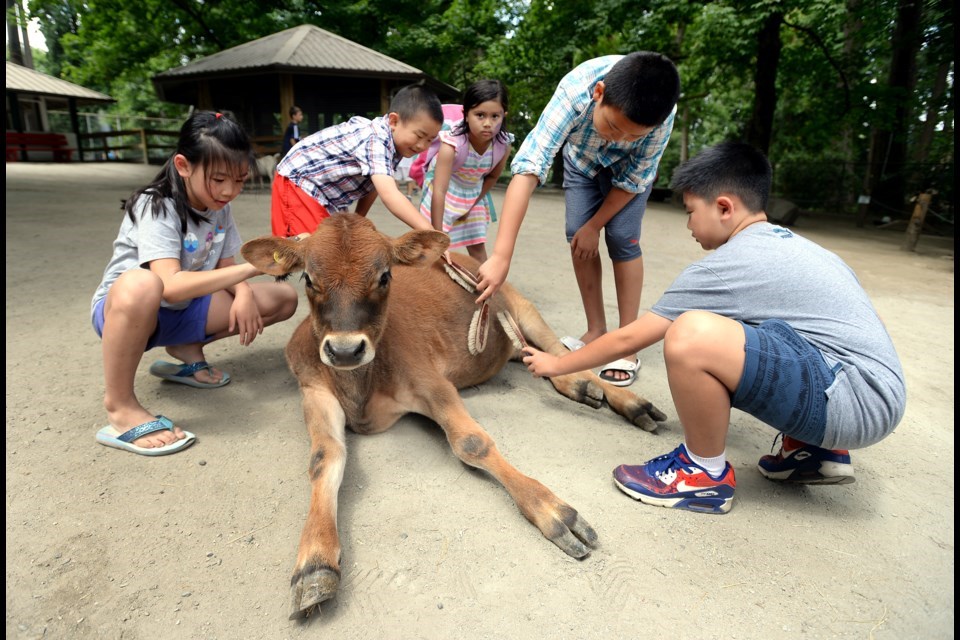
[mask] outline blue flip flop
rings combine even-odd
[[[185,437],[175,442],[162,447],[146,448],[135,445],[131,442],[143,436],[158,431],[167,430],[174,431],[174,426],[171,420],[159,414],[157,419],[137,426],[121,434],[113,427],[109,425],[102,428],[97,432],[96,439],[99,443],[109,447],[120,449],[147,456],[157,456],[171,454],[186,448],[195,442],[196,437],[193,433],[184,431]]]
[[[201,370],[210,370],[211,366],[205,361],[200,361],[190,364],[177,364],[159,360],[150,365],[149,373],[162,379],[183,384],[197,388],[219,388],[230,382],[230,375],[224,372],[221,380],[216,383],[205,383],[196,380],[192,375]]]

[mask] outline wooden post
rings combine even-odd
[[[145,129],[140,129],[140,142],[143,154],[143,164],[149,164],[149,155],[147,143],[147,137]]]
[[[286,127],[289,120],[289,110],[296,102],[294,87],[293,76],[288,73],[280,74],[280,117],[279,119],[281,140]],[[272,129],[268,132],[263,133],[272,135],[276,132]]]
[[[912,216],[907,226],[905,239],[901,249],[908,251],[915,251],[924,222],[927,211],[932,198],[932,192],[928,191],[923,193],[919,194]]]

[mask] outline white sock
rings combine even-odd
[[[717,479],[722,475],[725,469],[726,463],[725,451],[718,456],[707,458],[695,455],[690,451],[689,446],[685,444],[689,457],[695,463],[706,470],[712,478]]]

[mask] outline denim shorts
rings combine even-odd
[[[732,406],[751,415],[788,435],[806,443],[819,444],[824,438],[826,421],[827,397],[826,391],[833,382],[841,363],[832,369],[826,364],[819,349],[798,334],[786,323],[780,320],[769,320],[756,327],[743,324],[746,337],[745,349],[746,355],[743,374],[732,400]]]
[[[206,324],[211,298],[210,294],[193,299],[185,309],[173,310],[162,306],[158,311],[156,328],[149,338],[145,350],[149,350],[158,346],[170,346],[208,342],[214,336],[205,334]],[[102,338],[104,322],[104,310],[106,297],[96,303],[93,313],[93,327],[97,334]]]
[[[603,167],[593,179],[583,174],[564,157],[564,178],[563,182],[566,208],[566,241],[571,242],[576,232],[591,219],[598,210],[612,187],[612,169]],[[608,254],[611,260],[621,262],[639,258],[642,254],[640,246],[641,225],[651,188],[648,187],[643,194],[638,194],[618,213],[605,226],[604,233]]]

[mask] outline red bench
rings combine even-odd
[[[67,162],[71,161],[74,149],[69,147],[67,138],[64,134],[45,132],[33,132],[21,133],[7,131],[6,136],[6,162],[16,162],[22,158],[27,159],[26,153],[33,151],[43,151],[50,152],[54,161],[61,162]]]

